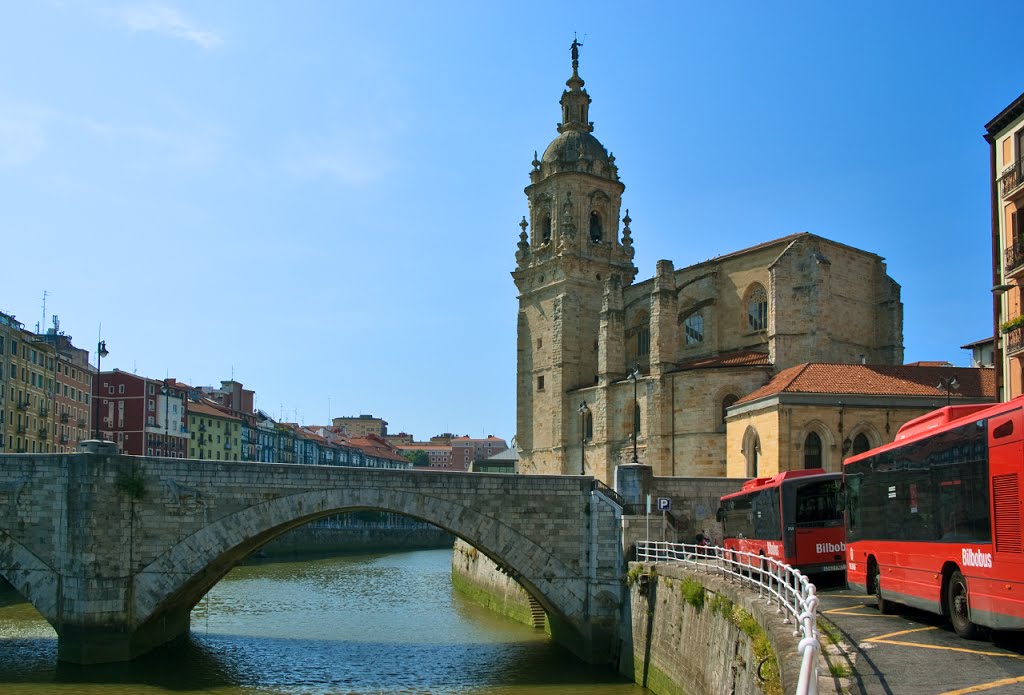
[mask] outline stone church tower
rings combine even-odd
[[[591,100],[578,73],[578,43],[572,43],[572,72],[561,98],[562,121],[540,160],[535,154],[527,193],[530,220],[523,219],[513,276],[519,295],[517,334],[517,444],[522,474],[590,474],[610,483],[617,465],[634,461],[650,465],[657,476],[723,476],[727,471],[727,425],[739,400],[768,383],[779,371],[807,362],[898,366],[903,361],[901,288],[887,274],[884,259],[872,253],[805,232],[787,235],[678,269],[670,260],[658,260],[653,277],[638,282],[628,212],[619,220],[623,186],[614,159],[592,133],[589,111]],[[780,451],[751,425],[735,449],[752,461],[772,450],[779,460],[798,460],[794,449],[805,441],[794,434],[790,451]]]
[[[523,220],[513,276],[519,295],[517,366],[517,443],[523,454],[520,464],[521,472],[580,473],[579,460],[574,468],[567,459],[566,436],[575,429],[573,419],[581,417],[566,399],[566,392],[595,384],[599,374],[598,353],[599,312],[606,284],[629,285],[636,275],[627,216],[621,241],[619,237],[619,213],[624,185],[620,182],[614,158],[592,134],[594,128],[588,117],[591,100],[578,73],[578,43],[572,43],[572,74],[561,97],[562,121],[557,127],[558,136],[549,144],[539,161],[535,153],[529,185],[525,190],[530,205],[530,221]]]

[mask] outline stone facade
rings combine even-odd
[[[0,576],[27,598],[58,632],[58,658],[81,663],[128,660],[188,631],[190,610],[234,565],[283,533],[318,519],[360,509],[392,512],[426,521],[468,542],[501,567],[539,602],[549,617],[553,639],[589,662],[609,663],[614,651],[623,594],[623,561],[619,537],[622,511],[589,480],[563,477],[407,471],[77,454],[0,456]]]
[[[591,133],[590,101],[575,63],[561,100],[563,117],[558,136],[534,162],[528,187],[529,221],[523,219],[513,276],[519,295],[517,334],[517,440],[523,473],[588,474],[610,482],[617,464],[635,461],[650,464],[658,475],[721,476],[726,474],[725,406],[766,383],[780,369],[808,361],[899,363],[903,362],[901,293],[879,256],[807,233],[795,234],[677,270],[669,260],[658,261],[654,278],[635,283],[633,240],[628,209],[618,225],[624,187],[614,158]]]

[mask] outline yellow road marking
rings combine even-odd
[[[884,640],[901,635],[937,629],[935,626],[928,626],[927,627],[913,628],[895,632],[875,637],[862,640],[864,642],[869,642],[873,641]]]
[[[965,648],[936,645],[931,645],[895,640],[885,640],[877,638],[868,639],[861,642],[871,642],[899,646],[904,646],[945,651],[957,652],[978,655],[1001,657],[1019,660],[1024,660],[1024,655],[1013,654],[990,651],[977,650]]]
[[[981,692],[1008,685],[1024,682],[1024,676],[1009,678],[976,685],[961,689],[942,693],[939,695],[963,695],[971,693]]]
[[[826,611],[820,611],[824,615],[844,615],[860,617],[898,618],[898,615],[886,615],[877,613],[876,609],[869,606],[849,606],[830,609]],[[861,609],[866,609],[870,612],[853,612]]]

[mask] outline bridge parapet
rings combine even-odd
[[[188,631],[190,610],[237,562],[282,533],[324,516],[362,509],[393,511],[432,523],[469,542],[506,569],[549,611],[554,637],[589,662],[611,659],[623,594],[619,506],[597,490],[590,478],[433,472],[75,454],[0,456],[0,573],[22,593],[57,630],[59,659],[81,663],[128,660]]]

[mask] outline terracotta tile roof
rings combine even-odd
[[[191,414],[193,413],[203,415],[233,420],[239,420],[242,419],[210,403],[203,401],[197,401],[189,400],[187,404],[187,411]]]
[[[771,366],[768,353],[747,350],[697,359],[680,364],[678,370],[687,370],[732,367],[757,366]]]
[[[994,398],[995,388],[993,369],[965,368],[954,368],[945,363],[932,363],[909,365],[875,365],[816,363],[805,363],[781,371],[767,384],[737,401],[740,404],[783,393],[834,394],[937,397],[945,395],[946,391],[937,387],[941,380],[955,375],[960,384],[959,389],[951,394],[952,400],[965,397],[974,398]]]
[[[351,437],[347,438],[346,443],[361,450],[365,454],[376,458],[403,462],[408,464],[408,459],[396,453],[388,443],[375,435],[371,434],[363,437]]]

